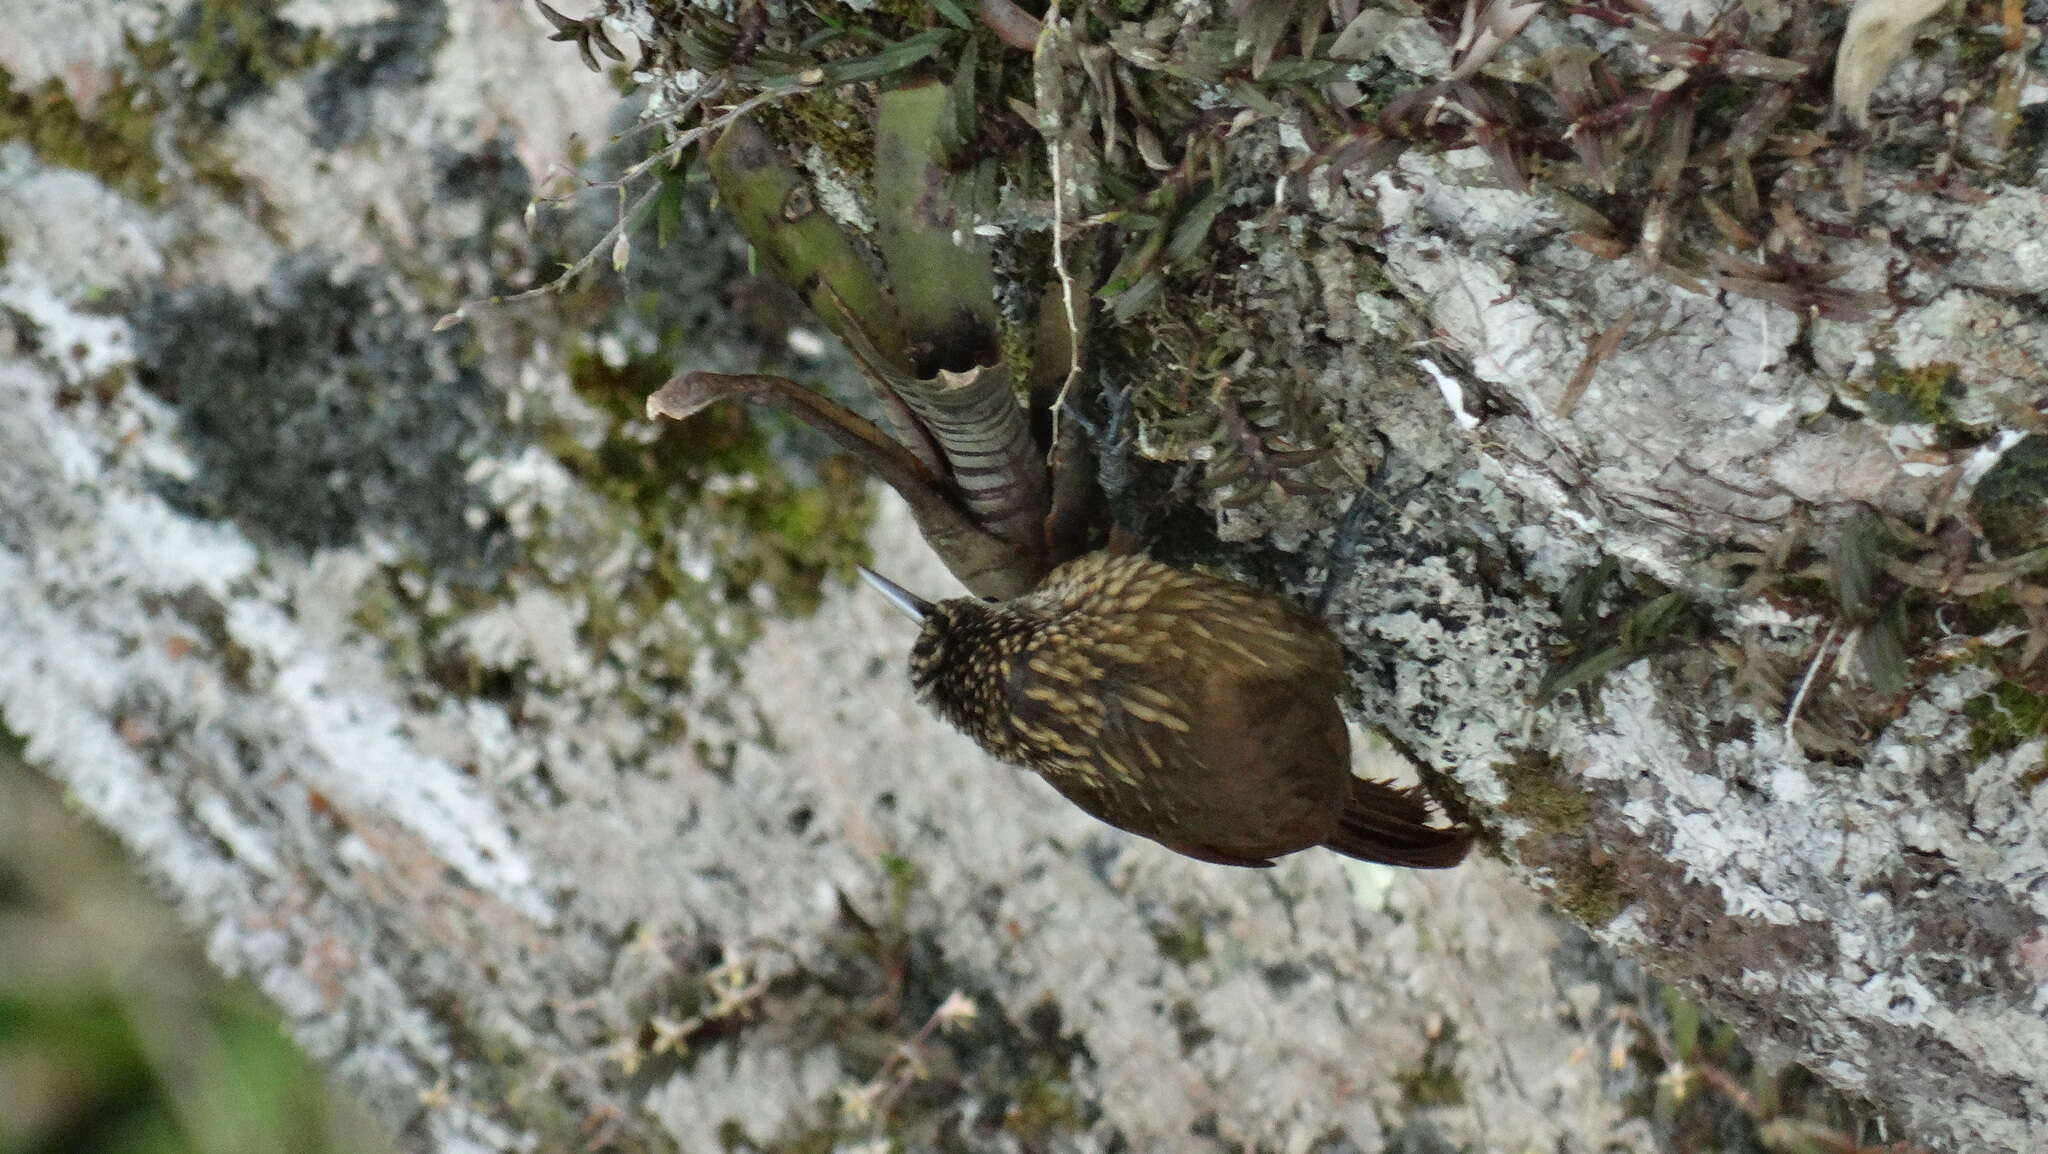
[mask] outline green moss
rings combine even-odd
[[[1972,496],[1972,508],[1992,547],[2004,556],[2024,552],[2048,543],[2048,438],[2035,434],[2014,445],[1980,483]]]
[[[1075,1133],[1085,1129],[1087,1120],[1067,1076],[1050,1062],[1035,1063],[1026,1080],[1015,1089],[1011,1104],[1004,1116],[1003,1127],[1029,1149],[1047,1148],[1055,1136]]]
[[[1552,881],[1550,899],[1555,906],[1588,925],[1602,925],[1627,907],[1629,899],[1622,887],[1618,868],[1609,860],[1596,861],[1588,832],[1593,808],[1591,795],[1568,784],[1562,766],[1552,757],[1526,750],[1511,761],[1493,765],[1509,792],[1503,811],[1528,823],[1533,829],[1515,844],[1516,856],[1528,867],[1549,871]]]
[[[225,93],[240,95],[265,89],[332,56],[337,48],[317,31],[302,30],[277,16],[278,0],[199,0],[177,24],[172,39],[178,57],[194,86],[217,85]]]
[[[245,199],[248,188],[219,146],[217,115],[183,93],[206,91],[216,105],[260,90],[332,51],[315,35],[300,35],[268,14],[272,4],[231,4],[221,0],[206,0],[168,38],[127,42],[131,62],[89,109],[78,107],[55,77],[31,89],[17,89],[13,76],[0,67],[0,140],[22,140],[46,163],[92,174],[113,189],[147,207],[160,204],[166,192],[157,142],[166,135],[195,182],[232,199]],[[258,44],[251,40],[255,9],[260,9],[269,30]]]
[[[1562,767],[1555,758],[1535,751],[1521,751],[1512,761],[1496,762],[1492,768],[1508,789],[1508,799],[1502,808],[1505,812],[1530,824],[1543,833],[1577,833],[1583,830],[1591,814],[1591,799],[1588,794],[1567,784]]]
[[[673,351],[665,347],[614,365],[587,349],[572,352],[566,369],[581,404],[564,413],[536,412],[519,432],[579,483],[565,505],[533,507],[513,526],[521,573],[552,591],[577,614],[577,641],[587,654],[630,670],[619,695],[652,747],[689,742],[695,719],[674,704],[706,652],[721,667],[735,660],[771,614],[803,615],[816,610],[828,578],[851,579],[853,563],[865,560],[874,503],[853,462],[838,456],[796,461],[817,442],[780,416],[736,405],[715,407],[690,421],[649,426],[641,412],[644,397],[667,379]],[[438,588],[439,573],[408,575],[394,570],[386,581],[368,583],[355,608],[354,623],[386,644],[385,658],[409,677],[426,677],[456,697],[514,698],[528,682],[554,674],[518,661],[505,668],[479,662],[464,639],[445,631],[449,622],[508,597],[511,587],[493,583],[472,598],[436,611],[408,589]],[[707,746],[700,751],[712,773],[730,759],[730,750]]]
[[[577,392],[616,420],[594,448],[559,433],[545,443],[571,471],[615,505],[656,558],[653,570],[622,599],[627,605],[593,606],[593,622],[600,623],[627,608],[650,611],[678,593],[685,579],[675,566],[676,534],[694,508],[731,527],[738,552],[719,556],[719,575],[730,598],[743,603],[754,584],[764,583],[774,590],[780,610],[799,615],[815,612],[828,573],[851,574],[852,565],[867,558],[866,538],[873,506],[852,462],[835,456],[818,463],[818,478],[807,483],[794,480],[770,452],[769,424],[783,418],[734,405],[720,406],[682,423],[664,423],[652,442],[635,435],[630,424],[646,396],[667,380],[668,362],[649,356],[612,368],[588,350],[573,356],[569,374]],[[746,477],[745,484],[712,486],[714,477]]]
[[[25,142],[43,163],[90,173],[110,187],[147,206],[158,203],[164,191],[151,141],[155,129],[156,117],[130,98],[135,94],[119,85],[108,92],[96,107],[97,116],[88,116],[72,102],[62,83],[54,77],[27,91],[18,89],[11,73],[0,67],[0,139]]]
[[[1198,918],[1188,916],[1174,922],[1153,924],[1148,928],[1162,956],[1179,965],[1186,966],[1210,956],[1204,927]]]
[[[1446,1066],[1396,1073],[1396,1079],[1401,1088],[1403,1104],[1411,1109],[1461,1105],[1466,1101],[1462,1082],[1455,1070]]]
[[[816,145],[835,169],[865,183],[871,176],[875,142],[872,101],[862,96],[857,85],[845,88],[819,91],[762,108],[755,116],[772,138],[790,143],[792,155],[800,157],[807,146]]]
[[[1570,862],[1552,863],[1554,886],[1550,896],[1556,906],[1588,926],[1600,926],[1611,920],[1629,905],[1630,899],[1620,880],[1619,871],[1611,861],[1594,864],[1589,858]]]
[[[999,357],[1002,363],[1009,371],[1011,380],[1015,382],[1031,382],[1035,371],[1040,337],[1040,326],[1026,326],[1002,322],[998,327]]]
[[[1867,388],[1864,398],[1868,418],[1887,424],[1944,424],[1952,420],[1951,403],[1962,392],[1953,363],[1936,362],[1911,368],[1893,365],[1880,370]]]
[[[1985,693],[1972,698],[1963,705],[1963,714],[1971,720],[1970,748],[1972,756],[1979,760],[2011,751],[2027,741],[2048,731],[2048,697],[2014,681],[2003,681]]]
[[[1921,37],[1921,41],[1937,48],[1945,43],[1953,47],[1960,70],[1965,74],[1987,79],[2006,52],[2002,32],[1981,27],[1974,21],[1958,20],[1940,37]]]

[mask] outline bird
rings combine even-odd
[[[1023,595],[998,601],[968,597],[928,602],[863,566],[862,578],[920,625],[907,665],[916,697],[997,760],[1032,770],[1092,817],[1201,862],[1267,868],[1279,857],[1318,846],[1364,861],[1422,869],[1454,867],[1467,855],[1475,833],[1469,826],[1433,826],[1431,802],[1419,790],[1352,776],[1348,732],[1336,699],[1343,681],[1340,649],[1325,623],[1275,594],[1231,580],[1170,566],[1138,553],[1101,550],[1064,562]]]

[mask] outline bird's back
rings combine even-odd
[[[1136,557],[1087,556],[1054,572],[1024,603],[1045,622],[1010,670],[1009,715],[1020,745],[1043,752],[1026,762],[1096,817],[1206,860],[1251,864],[1318,844],[1333,832],[1349,780],[1348,736],[1334,698],[1341,679],[1338,649],[1320,624],[1273,595]]]

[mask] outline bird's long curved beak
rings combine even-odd
[[[893,582],[864,566],[857,566],[863,579],[913,621],[922,623],[932,607],[931,603],[912,594]]]

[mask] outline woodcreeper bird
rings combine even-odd
[[[1422,793],[1350,775],[1348,735],[1335,699],[1343,683],[1339,648],[1324,625],[1271,593],[1153,562],[1121,548],[1112,508],[1129,505],[1118,476],[1127,392],[1104,392],[1101,446],[1060,430],[1088,425],[1068,387],[1084,376],[1081,345],[1088,309],[1076,310],[1070,284],[1043,297],[1033,338],[1005,341],[991,251],[975,224],[977,197],[949,83],[921,75],[875,92],[873,234],[848,232],[825,211],[804,166],[757,121],[738,115],[705,151],[706,166],[751,250],[838,335],[871,384],[883,426],[783,376],[686,372],[647,398],[649,415],[681,419],[733,399],[773,407],[824,434],[902,496],[924,539],[975,597],[928,604],[871,574],[867,576],[923,624],[910,659],[917,694],[997,758],[1032,769],[1093,816],[1203,861],[1250,867],[1318,844],[1361,859],[1422,868],[1453,866],[1468,852],[1472,830],[1434,827]]]
[[[1200,861],[1263,868],[1279,856],[1320,845],[1358,859],[1414,868],[1452,867],[1466,855],[1474,834],[1468,827],[1432,827],[1430,806],[1419,792],[1351,775],[1347,729],[1334,697],[1343,683],[1339,648],[1324,625],[1277,596],[1238,583],[1171,567],[1140,555],[1094,552],[1061,565],[1030,593],[1003,602],[961,598],[928,604],[866,568],[862,576],[922,625],[908,661],[913,688],[925,703],[1000,760],[1033,770],[1088,814]]]

